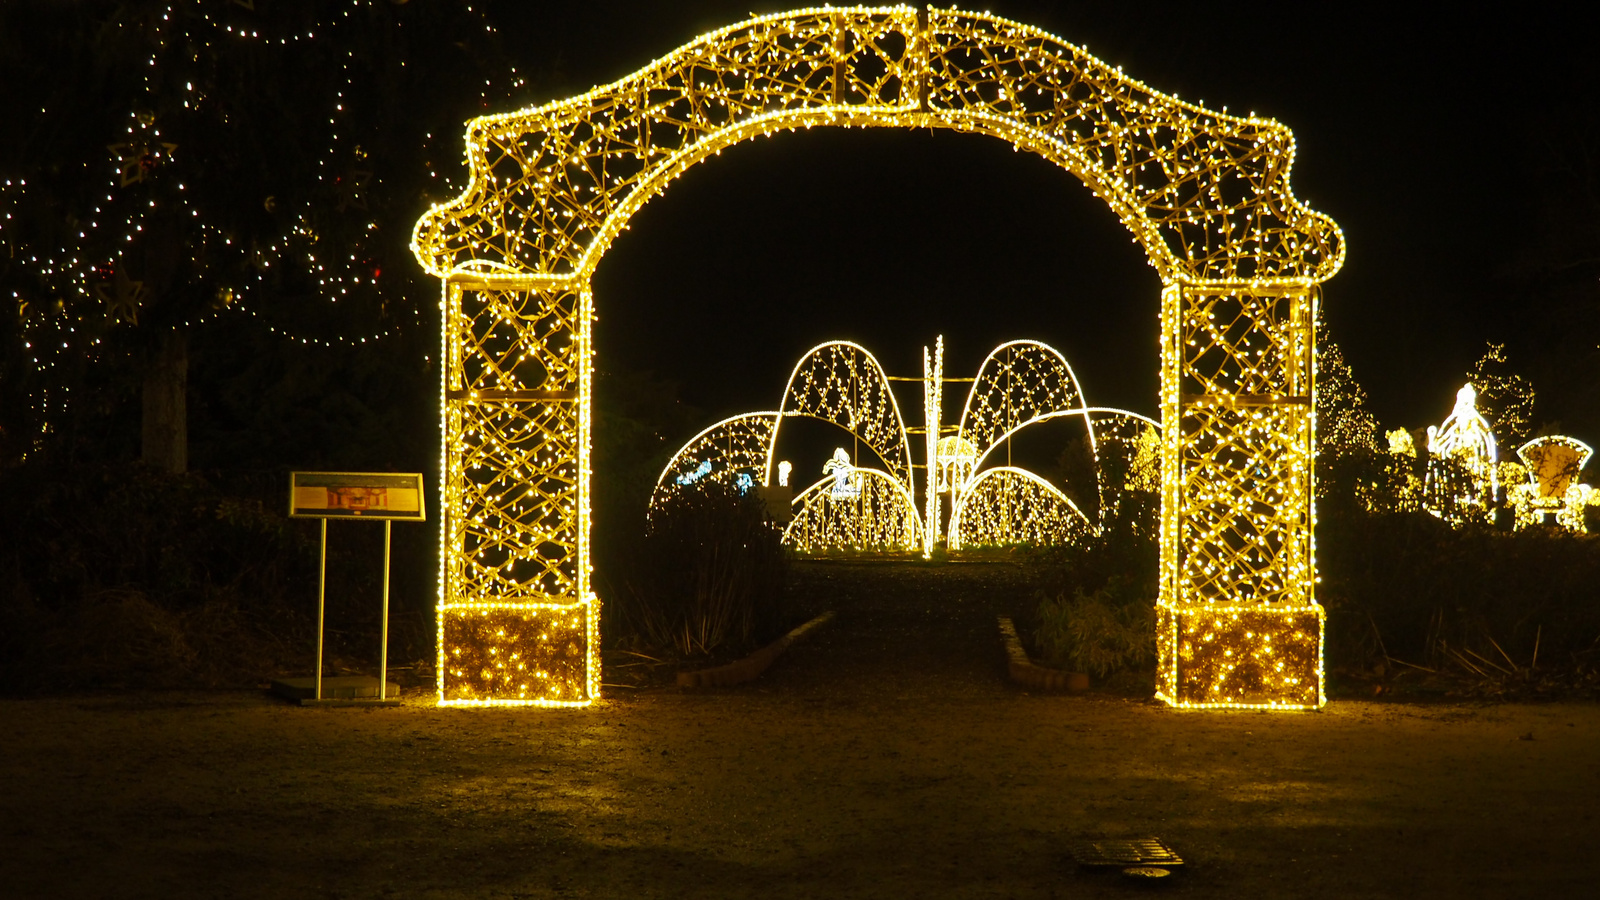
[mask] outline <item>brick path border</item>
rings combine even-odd
[[[1089,680],[1087,674],[1039,666],[1031,661],[1022,645],[1011,618],[1000,615],[998,622],[1008,655],[1008,674],[1011,681],[1034,690],[1078,693],[1088,690]]]
[[[795,628],[779,639],[744,658],[729,664],[713,668],[695,671],[681,671],[677,673],[676,682],[678,687],[709,687],[734,685],[755,679],[792,644],[827,622],[834,616],[834,612],[830,610]]]

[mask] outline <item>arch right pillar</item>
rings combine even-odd
[[[1168,283],[1162,299],[1162,498],[1157,697],[1182,707],[1319,708],[1325,701],[1323,673],[1323,609],[1316,603],[1313,523],[1315,285],[1306,281]]]

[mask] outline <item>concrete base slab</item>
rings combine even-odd
[[[270,689],[272,693],[290,700],[298,701],[302,706],[367,705],[399,705],[400,688],[395,682],[388,682],[386,691],[387,697],[379,700],[379,679],[369,676],[335,676],[322,678],[322,699],[317,699],[317,679],[313,676],[278,679],[272,682]]]

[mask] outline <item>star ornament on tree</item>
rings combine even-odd
[[[94,292],[106,306],[108,319],[138,325],[138,311],[146,294],[143,282],[130,280],[122,268],[118,267],[110,285],[103,283],[93,285]]]
[[[352,170],[347,174],[338,178],[335,185],[339,197],[336,207],[337,212],[343,212],[348,208],[367,209],[367,203],[361,193],[372,173],[364,170]]]
[[[120,176],[120,185],[124,187],[144,180],[145,176],[166,158],[170,158],[178,145],[164,142],[154,146],[140,142],[132,142],[107,145],[108,150],[117,157]]]

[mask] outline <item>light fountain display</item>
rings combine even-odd
[[[698,472],[735,486],[740,478],[765,484],[785,461],[775,461],[782,423],[801,416],[838,426],[884,463],[885,468],[863,467],[842,446],[821,466],[822,479],[796,494],[783,540],[802,554],[841,551],[919,552],[926,559],[942,541],[952,550],[978,546],[1067,544],[1098,528],[1058,487],[1031,471],[1009,465],[985,465],[1018,431],[1045,422],[1071,417],[1084,423],[1091,453],[1096,453],[1101,435],[1148,434],[1147,445],[1156,446],[1160,427],[1148,418],[1125,410],[1088,406],[1070,365],[1058,351],[1040,342],[1025,340],[1004,343],[987,356],[971,384],[958,424],[946,426],[940,418],[944,376],[942,335],[931,351],[924,347],[924,377],[896,379],[921,382],[926,418],[919,430],[927,437],[922,463],[911,463],[911,429],[904,424],[890,382],[878,360],[864,348],[845,340],[824,343],[807,352],[793,369],[778,410],[732,417],[701,431],[673,456],[658,479],[651,503],[653,509]],[[1096,471],[1095,493],[1103,505],[1110,491]],[[947,528],[939,518],[944,495],[951,501]],[[923,504],[919,512],[915,469],[921,469]]]

